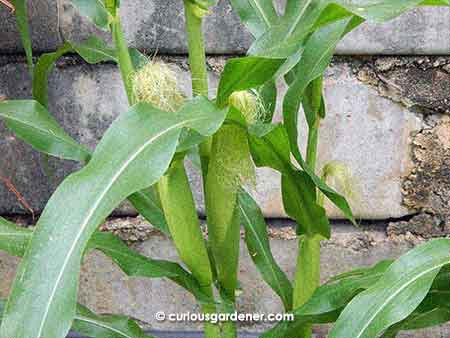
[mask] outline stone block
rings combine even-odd
[[[347,36],[337,49],[337,54],[354,55],[377,55],[386,54],[390,55],[443,54],[448,55],[450,51],[450,9],[441,7],[427,7],[413,10],[389,22],[382,24],[365,23]],[[153,1],[137,0],[122,3],[121,12],[126,38],[132,46],[151,52],[162,54],[183,54],[187,52],[186,36],[184,30],[184,13],[181,1]],[[95,32],[110,40],[109,33],[100,31],[86,19],[80,16],[69,0],[37,0],[29,3],[31,23],[31,29],[33,33],[33,46],[36,52],[41,52],[55,49],[62,39],[80,41]],[[228,0],[221,0],[205,20],[204,28],[207,52],[211,54],[241,54],[246,52],[253,39],[246,29],[241,25]],[[16,30],[14,17],[5,8],[0,8],[0,53],[16,53],[22,51],[19,37]],[[274,2],[281,13],[284,0],[278,0]]]
[[[167,330],[184,331],[201,330],[201,323],[171,322],[167,321],[159,322],[155,319],[155,314],[159,311],[166,313],[198,313],[200,308],[191,295],[170,281],[163,279],[129,278],[103,254],[95,252],[88,255],[84,260],[80,280],[79,301],[98,313],[111,313],[124,314],[134,317],[147,328],[155,330]],[[346,225],[338,224],[333,229],[333,235],[330,241],[323,242],[321,263],[322,283],[334,275],[360,267],[368,267],[383,259],[395,259],[422,241],[414,237],[393,238],[387,237],[383,229],[365,227],[358,229]],[[244,313],[283,313],[282,305],[278,298],[264,282],[255,267],[242,240],[239,278],[242,288],[242,294],[238,297],[237,310]],[[292,280],[295,271],[296,255],[298,244],[290,222],[271,222],[271,245],[273,254],[279,265]],[[164,259],[180,262],[172,242],[164,236],[154,233],[141,242],[136,242],[131,246],[142,254],[155,259]],[[3,277],[0,281],[0,298],[7,297],[15,272],[18,260],[0,252],[0,273]],[[409,334],[399,337],[448,337],[450,333],[449,325]],[[255,323],[243,322],[238,325],[241,331],[261,332],[271,327],[271,323]],[[319,337],[326,337],[327,326],[318,326],[315,330]],[[121,227],[121,218],[110,222],[109,227]]]
[[[342,162],[349,167],[354,176],[357,198],[351,201],[357,217],[365,219],[401,217],[408,214],[408,210],[402,206],[401,186],[403,177],[409,173],[411,167],[409,140],[410,134],[420,129],[422,122],[420,117],[403,106],[379,95],[376,89],[359,81],[353,71],[351,61],[337,61],[327,72],[325,81],[328,115],[322,126],[319,150],[319,167],[331,160]],[[73,65],[68,62],[60,65],[51,75],[49,92],[50,110],[71,135],[84,144],[93,149],[113,119],[128,108],[118,70],[114,65],[106,64],[95,66],[81,64]],[[42,210],[51,193],[68,172],[77,169],[78,165],[70,161],[49,160],[54,172],[47,175],[43,168],[43,158],[2,128],[0,148],[5,159],[0,166],[5,175],[11,177],[13,182],[36,211]],[[255,194],[267,217],[284,217],[279,185],[279,176],[269,169],[261,169],[258,173],[258,182]],[[8,64],[0,68],[0,95],[12,98],[23,98],[29,96],[30,84],[24,64]],[[0,185],[0,214],[21,212],[14,195]],[[184,58],[169,58],[172,67],[177,72],[181,87],[190,93],[190,82]],[[202,211],[201,184],[195,170],[190,170],[195,194],[201,212]],[[210,82],[212,91],[217,88],[218,73],[210,72]],[[336,210],[328,206],[329,215],[335,219],[341,216]],[[123,214],[133,213],[127,206],[120,209]],[[300,131],[300,140],[306,139],[303,127]],[[305,126],[304,121],[300,121],[300,126]],[[280,84],[280,93],[284,90]]]
[[[28,1],[28,10],[32,43],[33,49],[37,52],[51,51],[56,49],[62,42],[59,30],[60,26],[58,18],[60,12],[59,1],[39,0]],[[7,53],[16,53],[23,52],[22,44],[19,33],[17,29],[15,17],[6,7],[0,5],[0,54]]]

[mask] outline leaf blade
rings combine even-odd
[[[276,262],[272,254],[269,241],[267,235],[267,227],[261,211],[256,203],[246,191],[240,191],[238,198],[238,204],[245,229],[245,240],[251,257],[264,279],[272,288],[282,301],[287,312],[292,309],[292,298],[293,291],[291,283],[285,274]]]
[[[39,151],[50,155],[83,162],[87,162],[90,157],[90,152],[71,138],[59,125],[57,121],[53,118],[43,106],[36,101],[30,100],[14,100],[0,102],[0,117],[4,119],[7,127],[11,130],[19,137]]]
[[[167,168],[175,151],[181,129],[185,127],[192,128],[201,133],[207,134],[219,128],[225,117],[223,112],[216,110],[216,114],[211,114],[203,108],[212,105],[205,99],[200,97],[185,106],[184,114],[171,115],[144,104],[135,105],[127,114],[121,115],[107,131],[88,165],[78,172],[68,177],[51,198],[40,219],[34,235],[19,269],[5,313],[5,319],[1,327],[1,337],[37,337],[64,336],[68,330],[75,311],[77,284],[81,258],[88,241],[99,224],[120,202],[133,193],[151,185],[158,180]],[[44,277],[40,261],[55,251],[55,242],[59,252],[51,267],[47,267]],[[34,283],[37,279],[41,282],[30,292],[22,292],[28,283]],[[17,317],[20,313],[21,317],[25,315],[29,318],[27,327],[22,327]],[[61,210],[60,205],[77,206],[75,209]],[[151,157],[151,162],[144,160]]]
[[[241,20],[255,38],[259,36],[278,21],[278,16],[273,5],[272,1],[256,0],[231,0],[232,6],[239,16]]]
[[[341,315],[330,333],[330,338],[347,337],[373,337],[393,324],[405,318],[417,308],[428,292],[434,279],[442,267],[450,263],[450,239],[439,239],[427,243],[411,251],[393,263],[380,280],[374,286],[355,297]],[[352,319],[349,323],[349,315]]]

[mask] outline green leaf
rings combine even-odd
[[[347,32],[353,27],[362,22],[358,18],[349,18],[324,27],[315,32],[309,39],[305,46],[305,50],[296,71],[299,75],[289,88],[284,99],[283,108],[284,121],[289,138],[290,148],[295,158],[310,177],[314,183],[344,214],[348,219],[354,222],[354,218],[350,208],[346,200],[340,195],[330,188],[319,178],[315,174],[306,164],[301,154],[297,143],[298,135],[297,123],[298,119],[298,112],[306,90],[311,82],[321,75],[330,63],[335,47],[342,37]]]
[[[218,0],[186,0],[194,4],[203,9],[207,10],[210,8],[208,7],[214,6],[217,4]]]
[[[86,163],[90,160],[91,154],[89,150],[79,144],[67,134],[47,110],[36,101],[21,101],[6,101],[0,102],[0,116],[6,120],[6,125],[10,129],[19,137],[29,144],[35,149],[44,153],[64,159],[73,160],[77,160]],[[161,208],[156,197],[148,191],[141,191],[129,196],[129,200],[140,214],[148,221],[163,232],[170,236],[164,216]],[[39,69],[39,62],[35,69]]]
[[[364,268],[360,268],[334,276],[329,279],[328,284],[330,283],[339,281],[344,279],[355,278],[368,275],[369,274],[380,271],[386,271],[387,269],[393,262],[392,260],[385,260],[378,262],[374,267]]]
[[[103,315],[101,316],[94,313],[87,308],[79,304],[78,303],[76,315],[73,322],[72,329],[78,333],[88,337],[103,338],[151,338],[150,336],[146,335],[138,325],[134,321],[127,317],[116,315]]]
[[[436,276],[442,267],[450,263],[450,239],[437,239],[420,246],[404,255],[391,265],[381,279],[370,288],[353,299],[340,316],[329,336],[330,338],[367,337],[374,337],[390,326],[404,319],[415,310],[426,296]]]
[[[244,24],[249,30],[253,36],[257,38],[261,35],[268,29],[272,26],[276,24],[278,20],[278,16],[273,5],[272,1],[260,0],[231,0],[232,7],[237,13]]]
[[[276,81],[272,80],[265,83],[265,84],[258,88],[258,92],[261,98],[264,109],[263,122],[266,123],[270,123],[272,120],[275,112],[277,101],[277,92]]]
[[[122,241],[114,235],[110,233],[105,233],[96,231],[89,241],[87,249],[90,250],[96,249],[102,252],[113,260],[122,271],[129,277],[166,278],[170,279],[193,294],[201,303],[211,303],[213,301],[201,291],[201,287],[195,278],[178,264],[172,262],[161,260],[154,260],[142,255],[131,249]],[[0,217],[0,249],[14,256],[22,257],[25,253],[27,247],[32,237],[33,233],[31,229],[21,227]]]
[[[32,240],[20,265],[5,312],[5,318],[0,331],[2,337],[29,338],[64,336],[70,328],[70,323],[75,314],[75,306],[81,257],[90,238],[98,226],[118,204],[130,195],[155,183],[165,172],[174,154],[180,133],[183,128],[191,128],[204,135],[211,135],[219,128],[225,117],[223,112],[218,110],[206,99],[199,97],[185,105],[179,113],[175,114],[164,112],[146,104],[138,104],[128,112],[119,116],[105,134],[88,165],[78,172],[69,176],[54,193],[41,216]],[[27,318],[27,326],[22,326],[20,318]],[[47,262],[48,257],[53,257],[51,266]],[[25,287],[33,284],[33,288]],[[61,208],[62,204],[68,208]]]
[[[261,167],[269,167],[278,171],[283,174],[287,174],[291,171],[292,167],[290,160],[289,142],[285,127],[281,124],[274,125],[268,124],[262,124],[251,127],[249,130],[249,144],[252,156],[256,166]]]
[[[369,21],[382,22],[390,20],[409,10],[413,9],[423,2],[423,0],[398,0],[394,1],[386,0],[385,1],[373,0],[366,1],[356,0],[351,1],[345,0],[332,0],[336,3],[357,15]]]
[[[7,252],[12,255],[17,256],[23,256],[29,241],[32,235],[32,231],[26,228],[19,227],[1,217],[0,218],[0,249]]]
[[[30,31],[28,23],[28,19],[27,0],[11,0],[15,8],[15,14],[16,22],[21,38],[24,49],[26,54],[27,62],[30,72],[32,72],[33,66],[33,61],[32,44],[30,35]]]
[[[133,48],[129,48],[129,52],[130,56],[133,66],[133,67],[137,72],[139,70],[149,63],[150,59],[148,56],[142,53],[137,49]]]
[[[33,78],[33,84],[32,88],[33,94],[33,98],[45,107],[48,107],[48,77],[55,64],[57,60],[65,54],[71,52],[72,50],[70,43],[66,42],[54,52],[50,53],[46,53],[41,56],[38,60],[34,69]]]
[[[115,315],[105,315],[101,316],[95,314],[87,308],[80,304],[77,304],[77,311],[71,328],[78,333],[91,337],[100,338],[153,338],[146,335],[136,323],[127,317]],[[0,322],[1,324],[3,310],[6,303],[4,300],[0,300]]]
[[[171,237],[170,233],[162,208],[153,188],[149,188],[144,190],[137,192],[128,197],[128,199],[132,204],[133,206],[138,212],[141,215],[154,226],[164,233],[166,236]]]
[[[105,41],[95,36],[91,36],[85,41],[79,44],[75,43],[70,43],[74,51],[78,54],[87,62],[91,64],[96,64],[101,62],[110,61],[118,62],[117,54],[114,48],[109,47]]]
[[[273,77],[284,61],[283,60],[255,57],[246,57],[242,58],[236,58],[228,60],[226,64],[220,80],[217,97],[217,103],[219,106],[223,106],[227,105],[228,97],[235,91],[256,88],[263,85]]]
[[[290,11],[283,18],[279,24],[272,27],[268,30],[253,43],[248,52],[249,54],[262,57],[283,58],[287,58],[302,49],[305,39],[312,30],[314,26],[325,6],[323,1],[306,0],[297,2],[298,6],[294,11]]]
[[[339,280],[335,283],[325,284],[318,288],[308,302],[293,312],[294,316],[294,321],[288,322],[281,322],[269,331],[264,334],[261,338],[290,338],[296,334],[300,328],[306,324],[317,324],[334,322],[338,317],[340,313],[343,309],[357,294],[370,287],[382,277],[388,266],[382,262],[370,268],[360,269],[356,270],[359,274],[354,276],[352,272],[346,274],[353,277]]]
[[[292,299],[293,291],[291,283],[285,274],[276,262],[272,254],[268,237],[266,224],[262,213],[257,204],[247,192],[241,190],[238,197],[238,204],[245,230],[245,240],[250,256],[264,279],[281,299],[287,312],[292,309]]]
[[[200,285],[194,277],[177,263],[161,260],[155,260],[142,255],[131,249],[117,237],[110,233],[95,232],[90,241],[87,248],[99,250],[114,261],[127,276],[132,277],[161,278],[168,278],[176,283],[190,292],[202,303],[211,303],[213,301],[201,291]]]
[[[60,127],[58,123],[41,104],[32,100],[15,100],[0,102],[0,117],[4,119],[6,126],[16,134],[17,136],[33,146],[38,151],[54,156],[83,162],[87,162],[90,157],[89,151],[75,141]]]
[[[117,10],[120,6],[120,0],[102,0],[105,6],[105,7],[111,15],[111,16],[115,17],[117,12]]]
[[[296,170],[291,164],[290,159],[289,144],[288,137],[283,125],[274,125],[271,129],[267,129],[264,125],[250,128],[249,137],[249,144],[253,160],[258,167],[270,167],[282,173],[282,187],[283,203],[286,213],[298,223],[297,234],[310,234],[308,235],[320,234],[326,238],[329,238],[331,229],[324,209],[316,203],[315,197],[314,182],[311,178],[311,174],[301,171]]]
[[[107,46],[106,42],[94,36],[92,36],[84,42],[78,44],[69,42],[65,42],[57,51],[50,53],[43,54],[39,59],[34,70],[33,77],[33,97],[44,106],[48,107],[48,77],[53,69],[56,62],[59,59],[64,55],[71,52],[77,52],[87,63],[94,64],[105,61],[117,61],[117,59],[115,51]]]
[[[450,279],[446,279],[447,284],[445,290],[437,290],[433,288],[432,289],[427,296],[413,313],[403,320],[392,326],[384,332],[381,338],[391,338],[396,337],[399,332],[405,330],[417,330],[444,324],[450,321],[450,294],[449,287]],[[443,273],[441,271],[436,279]]]
[[[102,29],[107,29],[109,25],[110,21],[110,14],[104,4],[102,0],[71,0],[74,5],[78,10],[80,14],[88,18],[98,27]]]
[[[289,216],[297,222],[297,234],[301,235],[305,234],[311,237],[318,234],[328,239],[331,237],[331,230],[329,221],[326,215],[325,209],[321,206],[317,204],[315,196],[316,196],[315,187],[308,174],[303,171],[293,171],[288,175],[282,175],[282,193],[284,209]]]
[[[284,120],[291,144],[291,150],[295,156],[301,157],[297,143],[298,133],[297,129],[298,113],[305,92],[308,86],[313,80],[322,75],[329,64],[336,46],[347,30],[351,20],[345,19],[318,30],[309,39],[305,46],[305,50],[297,67],[297,73],[300,74],[289,88],[284,99],[283,106],[283,110]]]

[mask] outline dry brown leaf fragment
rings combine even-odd
[[[13,4],[6,0],[0,0],[0,3],[7,7],[13,12],[15,11],[15,6]]]

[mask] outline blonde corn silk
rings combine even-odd
[[[133,77],[133,91],[138,102],[146,102],[155,106],[164,111],[175,112],[181,107],[185,100],[185,96],[179,88],[175,72],[166,64],[162,62],[149,61],[146,65],[136,72]]]
[[[333,187],[351,202],[357,203],[360,198],[359,194],[357,190],[358,185],[356,179],[353,175],[349,167],[343,163],[338,161],[331,161],[325,165],[322,169],[322,177],[326,183]]]
[[[246,90],[244,91],[236,91],[231,94],[229,98],[229,104],[239,110],[246,119],[247,123],[252,124],[263,119],[265,114],[265,111],[262,99],[256,92]]]

